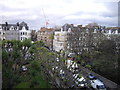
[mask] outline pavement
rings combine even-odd
[[[2,89],[2,72],[0,72],[0,90]]]

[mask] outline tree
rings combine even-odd
[[[118,68],[116,68],[117,64],[118,64],[117,62],[118,58],[118,54],[116,52],[116,45],[114,41],[110,40],[104,40],[104,42],[103,40],[99,46],[98,45],[97,51],[95,54],[94,52],[92,64],[93,65],[92,67],[94,71],[111,80],[117,82],[117,78],[118,76],[117,74]],[[113,74],[110,73],[112,72]]]
[[[47,60],[48,59],[53,55],[51,54],[50,53],[48,58],[47,55],[48,52],[46,48],[44,48],[44,43],[40,41],[41,42],[36,42],[32,44],[31,41],[32,40],[25,40],[21,41],[17,40],[13,40],[9,41],[9,40],[2,41],[2,47],[3,55],[2,53],[3,67],[3,88],[5,88],[22,87],[19,85],[22,85],[22,82],[25,83],[27,82],[27,86],[25,87],[31,87],[29,86],[36,87],[48,87],[45,85],[48,85],[44,76],[46,75],[40,76],[38,75],[42,75],[44,70],[48,69],[46,68],[42,68],[41,66],[42,64],[46,66],[46,64],[45,64]],[[28,60],[31,66],[31,67],[28,68],[28,73],[27,73],[24,75],[20,68],[26,60]],[[31,77],[35,76],[35,78],[31,78]],[[30,79],[30,83],[28,82]],[[44,85],[41,84],[44,83]],[[41,86],[38,85],[40,84]]]

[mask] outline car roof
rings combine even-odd
[[[94,80],[94,82],[98,85],[104,85],[103,82],[102,82],[98,79]]]

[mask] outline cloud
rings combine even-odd
[[[4,1],[0,2],[0,13],[1,13],[0,17],[0,21],[4,22],[7,21],[11,23],[15,23],[19,21],[25,21],[29,24],[31,28],[40,28],[41,26],[45,26],[45,25],[46,20],[49,20],[49,26],[59,25],[63,25],[65,23],[82,24],[86,24],[91,22],[96,21],[96,23],[103,25],[112,26],[117,26],[117,5],[118,0],[108,0],[104,1],[92,0],[55,0],[13,0],[2,0]]]

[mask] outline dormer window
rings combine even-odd
[[[94,33],[97,33],[97,31],[98,30],[94,29]]]
[[[90,29],[86,29],[86,33],[88,33],[88,30]]]
[[[115,34],[118,34],[118,30],[117,31],[116,29]]]
[[[22,30],[26,30],[26,29],[23,25]]]
[[[68,32],[71,32],[71,28],[70,29],[69,27]]]
[[[17,26],[17,30],[19,30],[19,26]]]
[[[11,25],[10,30],[14,30],[14,27],[12,26]]]

